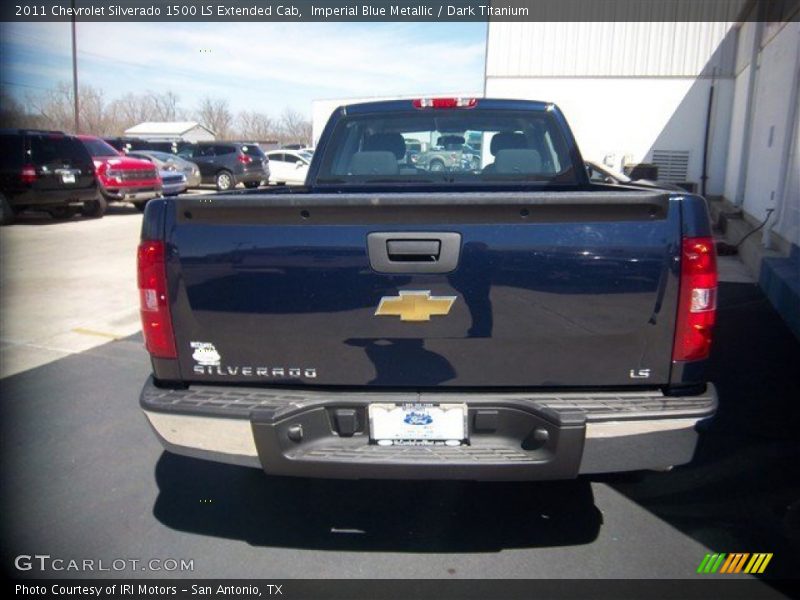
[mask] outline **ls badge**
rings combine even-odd
[[[382,298],[375,312],[375,316],[399,316],[402,321],[412,321],[417,322],[430,320],[431,316],[443,316],[449,314],[452,306],[456,300],[456,296],[431,296],[431,291],[400,291],[398,296],[387,296]]]

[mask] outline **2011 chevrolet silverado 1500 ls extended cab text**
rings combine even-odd
[[[422,99],[352,105],[335,110],[318,144],[305,187],[153,200],[145,211],[138,266],[144,336],[154,369],[141,394],[140,404],[163,446],[178,454],[264,468],[267,473],[318,477],[519,480],[571,478],[586,473],[665,468],[692,460],[700,423],[715,414],[715,388],[704,380],[716,303],[716,264],[706,204],[701,196],[590,183],[578,149],[561,111],[550,103],[487,99]],[[405,139],[436,140],[445,134],[480,139],[481,159],[447,171],[429,171],[407,164]]]

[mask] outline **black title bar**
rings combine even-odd
[[[491,598],[535,600],[589,598],[598,600],[644,598],[651,600],[706,600],[711,597],[738,600],[782,599],[792,589],[791,582],[765,582],[752,578],[724,577],[704,577],[699,575],[693,580],[598,580],[594,579],[550,580],[467,579],[453,580],[420,579],[334,580],[266,580],[100,579],[20,580],[8,582],[6,590],[17,598],[50,598],[64,600],[99,598],[106,600],[218,599],[229,598],[244,600],[259,598],[267,600],[394,600],[435,599],[483,600]]]
[[[725,22],[742,21],[786,21],[800,19],[800,0],[73,0],[11,0],[0,5],[0,21],[13,22],[59,21],[130,22],[326,22],[351,21],[374,22],[407,22],[566,21],[570,22],[609,21],[669,21],[688,22],[711,21]]]

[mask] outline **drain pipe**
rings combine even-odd
[[[701,195],[705,197],[707,192],[708,168],[708,158],[713,104],[715,87],[716,67],[712,68],[712,76],[708,99],[704,138],[701,181]]]

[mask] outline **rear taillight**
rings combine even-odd
[[[715,321],[717,301],[717,269],[714,243],[712,237],[683,238],[681,257],[681,271],[679,301],[676,334],[673,352],[673,361],[692,361],[706,359],[710,354],[713,326]]]
[[[168,300],[166,275],[165,244],[161,241],[142,241],[138,249],[138,284],[140,296],[140,308],[145,345],[147,350],[153,357],[164,358],[177,358]]]
[[[33,165],[25,165],[20,172],[20,176],[22,183],[26,184],[30,184],[34,183],[37,177],[36,170]]]
[[[477,98],[459,98],[453,97],[451,98],[424,98],[412,100],[412,106],[417,109],[430,108],[472,108],[476,106],[477,102]]]
[[[244,154],[239,154],[237,158],[239,162],[246,165],[247,164],[251,163],[253,159],[248,155]]]

